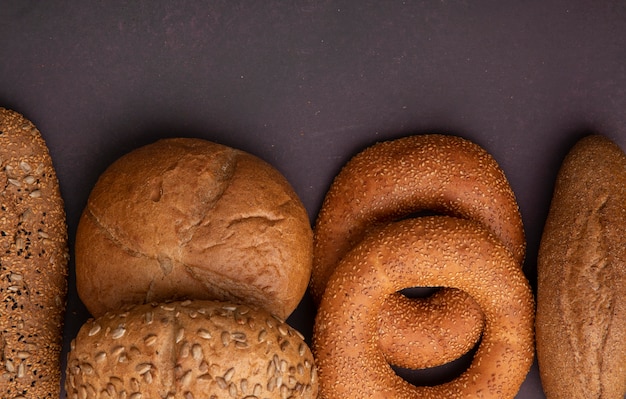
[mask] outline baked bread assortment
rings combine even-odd
[[[77,292],[93,316],[81,329],[68,354],[66,389],[69,397],[170,398],[316,398],[318,389],[315,362],[303,336],[284,322],[302,299],[310,279],[312,256],[312,231],[306,210],[285,178],[273,167],[248,153],[201,139],[178,138],[161,140],[133,151],[114,162],[99,178],[91,193],[78,225],[76,241]]]
[[[316,222],[314,238],[305,207],[283,176],[272,166],[246,152],[200,139],[165,139],[137,149],[113,163],[96,182],[79,222],[75,245],[77,291],[93,317],[85,323],[71,343],[65,374],[65,388],[68,398],[302,398],[383,397],[514,397],[533,361],[535,339],[541,379],[547,398],[622,399],[626,390],[626,154],[602,135],[583,138],[567,155],[559,172],[539,251],[536,321],[532,291],[521,269],[525,251],[524,233],[515,197],[497,163],[481,147],[455,136],[424,135],[378,144],[357,155],[334,180]],[[67,289],[68,247],[64,205],[49,151],[36,126],[19,114],[0,107],[0,291],[4,304],[0,311],[0,397],[14,399],[59,397],[61,386],[62,329]],[[414,386],[395,374],[389,363],[409,367],[430,367],[450,360],[450,354],[464,352],[481,338],[469,369],[444,385]],[[284,321],[300,302],[309,285],[318,308],[311,352],[304,337]],[[445,287],[427,299],[407,298],[398,292],[414,286]],[[444,357],[436,357],[424,349],[430,345]]]
[[[127,304],[145,303],[179,299],[214,299],[255,304],[286,320],[304,296],[310,278],[312,259],[312,229],[305,208],[282,174],[267,163],[249,153],[200,139],[178,138],[161,140],[133,151],[117,160],[102,174],[92,190],[77,229],[75,256],[78,294],[91,314],[96,317]]]
[[[311,280],[311,289],[314,299],[320,300],[328,280],[344,255],[370,231],[392,221],[427,212],[450,215],[475,220],[484,226],[503,242],[521,267],[525,256],[525,236],[517,201],[505,175],[494,158],[477,144],[458,136],[435,134],[423,134],[382,142],[367,148],[352,157],[335,178],[325,198],[315,223],[314,235],[313,270]],[[412,299],[396,292],[386,298],[379,317],[379,343],[388,362],[404,368],[422,368],[438,366],[456,359],[473,348],[480,338],[484,327],[483,315],[477,303],[465,292],[445,287],[430,298]]]
[[[129,306],[88,321],[81,329],[72,343],[69,356],[66,387],[69,398],[194,398],[317,398],[317,379],[313,356],[300,333],[278,318],[261,309],[218,301],[203,300]]]
[[[314,353],[319,365],[321,397],[327,399],[350,397],[460,397],[512,398],[516,395],[530,368],[534,357],[534,300],[530,286],[522,271],[525,249],[525,237],[517,202],[505,176],[494,159],[481,147],[460,137],[435,134],[406,137],[373,145],[353,157],[342,169],[331,185],[315,225],[312,291],[322,295],[313,333]],[[396,375],[390,364],[407,368],[427,368],[451,362],[471,349],[481,339],[471,365],[461,376],[445,384],[425,387],[412,385]],[[413,287],[441,287],[437,293],[428,298],[406,298],[401,291]],[[345,334],[335,332],[336,326],[344,326]],[[438,215],[425,217],[424,211]]]
[[[536,332],[538,364],[543,387],[548,399],[579,398],[623,399],[626,394],[626,155],[616,144],[602,136],[593,135],[581,139],[571,150],[564,160],[558,175],[538,254],[538,274]]]
[[[423,134],[377,143],[356,154],[341,170],[332,182],[315,222],[311,289],[314,299],[320,301],[328,280],[341,259],[366,233],[391,221],[413,216],[422,212],[438,213],[476,220],[496,235],[509,249],[521,268],[524,259],[526,243],[522,220],[515,196],[504,173],[494,158],[477,144],[457,136],[437,134]],[[462,291],[445,288],[429,298],[411,299],[399,293],[388,296],[380,313],[379,324],[379,343],[388,362],[397,366],[408,368],[422,368],[438,366],[456,359],[470,350],[480,338],[484,327],[482,312],[473,299]],[[456,335],[446,333],[454,330]]]
[[[2,305],[0,309],[0,397],[9,399],[26,398],[58,398],[61,388],[61,368],[62,328],[66,302],[68,253],[67,232],[64,206],[55,170],[46,144],[36,126],[19,113],[0,107],[0,295]]]

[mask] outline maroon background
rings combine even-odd
[[[565,154],[578,138],[591,132],[608,135],[626,149],[626,1],[367,1],[168,1],[105,2],[89,1],[4,1],[0,3],[0,105],[18,110],[39,126],[51,150],[66,203],[70,240],[73,244],[78,217],[99,174],[120,155],[160,137],[181,136],[200,137],[246,150],[268,161],[284,173],[302,199],[313,221],[334,175],[352,155],[374,142],[414,134],[439,132],[463,136],[485,147],[501,164],[519,200],[529,242],[525,272],[534,287],[536,279],[536,255],[556,173]],[[66,326],[66,347],[88,315],[76,295],[72,276]],[[314,312],[308,296],[288,321],[310,337]],[[535,364],[517,398],[543,398]]]

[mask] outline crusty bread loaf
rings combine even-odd
[[[179,138],[161,140],[133,151],[114,162],[100,177],[91,193],[78,225],[75,256],[78,294],[92,315],[97,316],[126,304],[181,299],[216,299],[255,304],[285,319],[298,305],[306,290],[310,276],[312,259],[312,230],[305,208],[282,174],[261,159],[245,152],[200,139]]]
[[[559,172],[539,251],[538,262],[538,288],[536,324],[536,336],[539,367],[542,384],[547,398],[585,398],[622,399],[626,393],[626,157],[617,145],[602,136],[587,136],[577,143],[565,159]]]
[[[252,399],[269,398],[316,398],[318,389],[315,364],[310,350],[299,333],[288,325],[263,310],[246,306],[214,301],[186,301],[158,304],[148,304],[133,306],[87,321],[73,341],[68,358],[66,388],[69,398],[76,397],[86,399],[108,397],[123,398],[245,398]]]
[[[16,112],[0,107],[0,296],[2,305],[0,311],[0,397],[9,399],[20,398],[58,398],[60,394],[62,330],[67,288],[67,265],[68,261],[67,232],[64,207],[55,171],[46,145],[37,128],[28,120]]]

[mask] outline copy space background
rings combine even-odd
[[[122,154],[163,137],[181,136],[200,137],[249,151],[275,166],[286,176],[304,203],[313,222],[333,177],[352,155],[375,142],[413,134],[442,133],[459,135],[476,142],[492,154],[504,170],[518,199],[527,232],[528,252],[524,270],[534,287],[536,280],[536,255],[557,171],[563,157],[577,139],[590,132],[604,134],[626,149],[626,1],[368,1],[133,1],[5,1],[0,2],[0,105],[22,112],[40,128],[50,148],[66,204],[70,242],[73,246],[78,217],[99,174]],[[65,348],[88,316],[77,295],[72,275],[65,333]],[[288,321],[310,338],[315,311],[308,296]],[[536,364],[519,392],[518,398],[543,398]]]

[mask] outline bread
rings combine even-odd
[[[136,399],[141,398],[219,398],[276,399],[289,397],[317,398],[317,374],[311,351],[297,331],[265,311],[247,306],[215,301],[186,301],[158,304],[138,305],[86,322],[72,342],[68,358],[66,388],[69,398],[78,397],[83,399],[107,397]]]
[[[626,155],[616,144],[601,136],[594,135],[582,139],[572,149],[563,162],[557,178],[551,205],[541,241],[538,257],[538,282],[536,328],[536,341],[540,376],[547,398],[585,398],[622,399],[626,393]]]
[[[345,254],[359,242],[367,233],[392,221],[427,213],[444,214],[474,220],[486,227],[507,246],[521,266],[524,260],[526,244],[522,220],[515,196],[503,171],[495,160],[484,148],[460,136],[435,134],[421,134],[380,142],[368,147],[351,158],[334,179],[323,201],[314,229],[313,265],[310,288],[313,299],[319,304],[329,279]],[[379,343],[388,362],[396,366],[414,369],[439,366],[458,358],[477,345],[484,327],[483,313],[477,303],[464,292],[444,288],[435,298],[409,298],[399,292],[387,297],[379,319]],[[445,332],[452,329],[456,332],[454,340],[445,342]],[[403,343],[411,341],[419,350],[419,357]],[[421,320],[419,328],[412,321]]]
[[[341,258],[371,229],[389,222],[425,213],[444,214],[478,221],[489,228],[511,251],[519,262],[523,263],[526,246],[524,227],[516,198],[506,176],[494,157],[483,148],[475,143],[459,136],[438,134],[419,134],[376,143],[364,149],[349,160],[335,177],[325,197],[315,223],[314,236],[314,260],[310,287],[313,299],[317,302],[321,299],[328,279]]]
[[[534,359],[534,299],[530,285],[509,249],[483,225],[476,221],[439,215],[412,218],[390,223],[378,230],[372,230],[344,256],[331,276],[316,315],[312,343],[320,380],[320,398],[328,399],[367,398],[420,399],[463,398],[514,398],[527,375]],[[482,338],[469,366],[463,373],[444,383],[415,386],[398,376],[387,362],[378,338],[380,313],[388,296],[409,287],[451,287],[464,291],[474,299],[484,313],[485,325]],[[451,326],[443,335],[454,335],[458,332]],[[433,342],[423,342],[425,348]]]
[[[161,140],[133,151],[114,162],[100,177],[90,195],[77,229],[75,261],[79,296],[93,316],[99,316],[122,305],[180,299],[214,299],[255,304],[284,319],[295,309],[306,291],[311,272],[312,254],[312,230],[305,208],[282,174],[267,163],[248,153],[201,139],[180,138]]]
[[[60,360],[62,344],[62,330],[67,288],[67,265],[68,261],[67,232],[64,207],[57,178],[48,149],[39,131],[31,122],[15,111],[0,108],[0,294],[2,305],[0,309],[0,397],[9,399],[18,398],[59,398],[61,386],[61,371]]]

